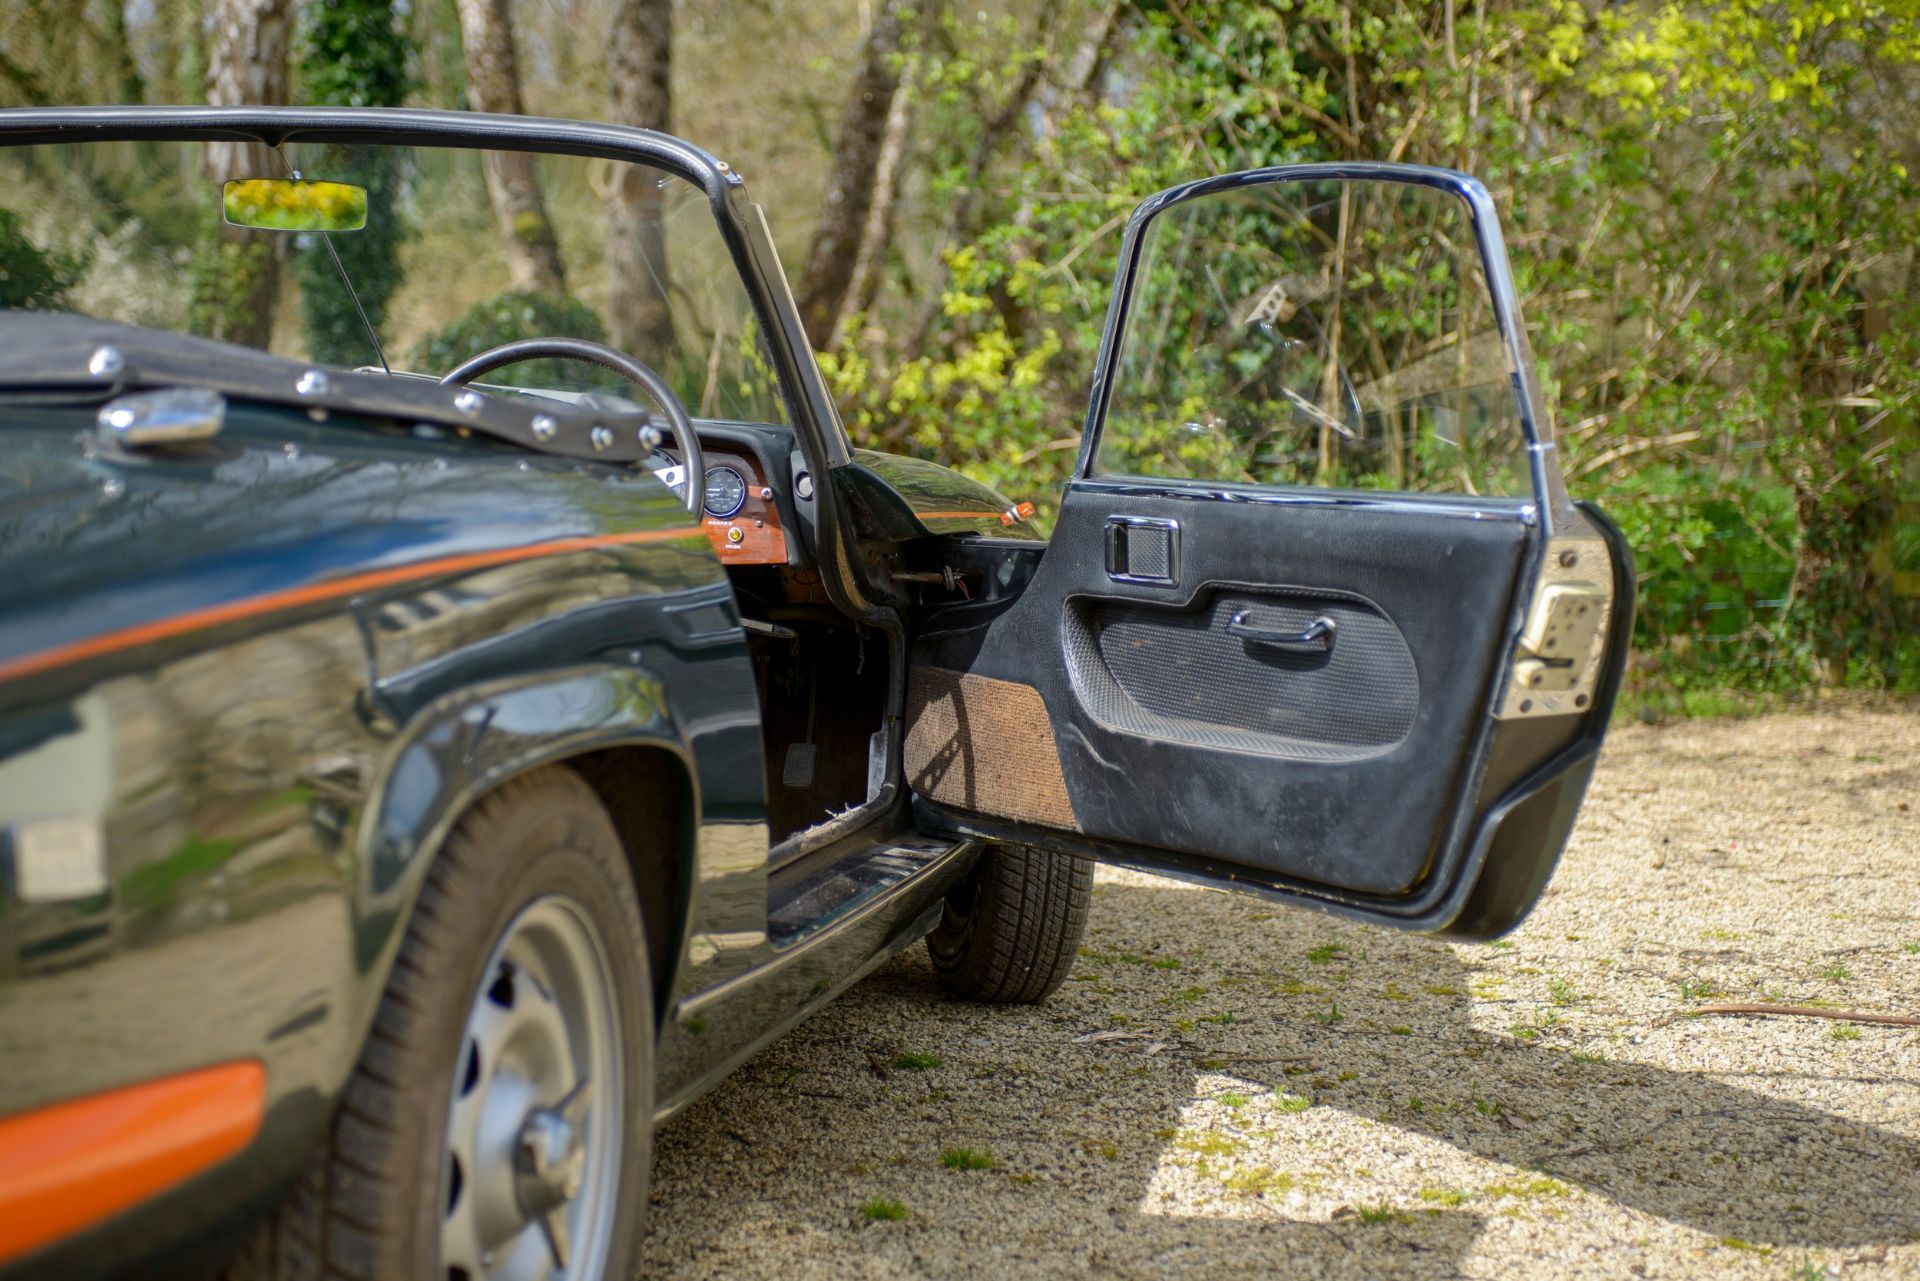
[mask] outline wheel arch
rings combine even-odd
[[[684,760],[652,743],[633,743],[590,750],[557,762],[575,771],[593,790],[612,819],[625,851],[639,901],[648,947],[656,1029],[665,1016],[684,944],[689,914],[698,826],[694,777]]]
[[[663,682],[642,666],[608,664],[529,674],[468,687],[438,698],[410,719],[385,754],[360,823],[351,910],[360,983],[338,1078],[350,1072],[385,987],[429,867],[464,814],[507,781],[544,767],[565,766],[580,776],[606,807],[625,848],[647,928],[656,998],[670,989],[689,906],[700,801],[691,752],[670,711]],[[673,821],[665,832],[651,818],[651,806],[671,797]],[[637,770],[644,783],[630,786],[622,771]],[[655,943],[655,922],[666,924]],[[665,1000],[656,999],[656,1021]]]

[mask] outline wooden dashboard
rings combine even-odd
[[[740,508],[729,517],[716,517],[703,511],[702,524],[717,555],[723,564],[764,565],[787,565],[789,557],[786,535],[768,481],[750,455],[708,446],[705,452],[705,466],[710,477],[718,467],[731,470],[743,480],[746,494]]]

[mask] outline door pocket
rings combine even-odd
[[[1068,599],[1063,626],[1067,666],[1076,696],[1089,716],[1110,730],[1205,747],[1264,754],[1288,760],[1351,761],[1385,753],[1405,740],[1415,722],[1420,694],[1417,667],[1400,630],[1372,603],[1350,595],[1301,589],[1209,585],[1187,606],[1173,606],[1081,596]]]

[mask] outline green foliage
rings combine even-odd
[[[1036,98],[1026,118],[1041,127],[997,152],[986,131],[1033,67],[1064,84],[1076,45],[1043,23],[1036,39],[1008,20],[946,15],[947,38],[923,50],[916,154],[934,197],[973,211],[927,277],[880,299],[856,343],[831,352],[828,371],[851,428],[876,446],[925,453],[1051,511],[1050,489],[1070,468],[1127,210],[1151,191],[1197,175],[1293,161],[1403,159],[1469,170],[1494,192],[1572,485],[1619,519],[1640,560],[1634,679],[1656,705],[1708,707],[1713,686],[1787,692],[1816,682],[1920,690],[1920,283],[1920,187],[1920,13],[1892,0],[1714,0],[1692,7],[1590,0],[1502,0],[1469,9],[1370,1],[1146,0],[1130,7],[1109,80]],[[1249,369],[1188,367],[1190,394],[1170,393],[1126,424],[1158,473],[1236,475],[1243,458],[1217,440],[1181,430],[1198,396]],[[1448,456],[1423,437],[1408,457],[1377,471],[1324,448],[1260,479],[1288,483],[1490,489],[1514,479]],[[1384,340],[1419,322],[1419,309],[1374,305],[1366,327]],[[1381,260],[1366,285],[1381,291],[1403,264]]]
[[[27,236],[16,212],[0,208],[0,307],[24,309],[58,309],[66,306],[66,293],[83,278],[90,264],[88,256],[40,249]]]
[[[604,343],[607,334],[597,314],[587,305],[571,297],[520,290],[479,302],[458,320],[423,339],[412,352],[408,364],[417,371],[440,375],[482,352],[508,342],[537,337],[566,336]],[[577,362],[543,358],[511,366],[511,381],[519,385],[559,388],[577,386],[584,370],[591,368]]]
[[[330,237],[338,269],[320,236],[301,237],[293,266],[301,287],[301,308],[309,352],[318,360],[348,365],[375,363],[365,325],[379,332],[385,320],[387,303],[402,281],[399,252],[407,231],[393,200],[400,186],[391,148],[334,149],[318,171],[306,176],[355,181],[368,189],[368,217],[363,229]],[[318,105],[357,106],[401,106],[409,86],[407,63],[411,46],[390,0],[331,0],[301,7],[301,86],[308,101]],[[343,274],[353,283],[351,294],[339,277]],[[353,294],[367,315],[363,325]]]

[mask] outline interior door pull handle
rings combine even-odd
[[[1256,627],[1249,623],[1247,611],[1238,611],[1229,618],[1227,632],[1247,643],[1284,648],[1331,650],[1337,631],[1335,620],[1324,616],[1314,619],[1298,632],[1286,632]]]

